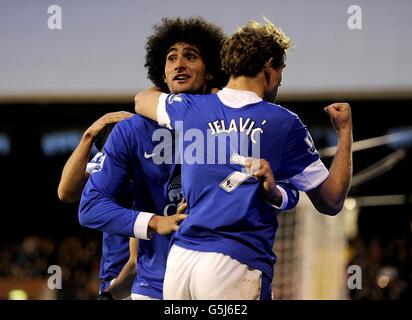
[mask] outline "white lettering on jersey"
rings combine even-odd
[[[256,122],[249,118],[247,118],[244,122],[243,117],[239,117],[239,119],[231,119],[228,125],[224,120],[218,120],[208,123],[208,126],[211,131],[212,135],[223,133],[228,133],[237,132],[244,133],[249,136],[251,140],[254,144],[258,143],[258,139],[256,137],[257,134],[263,134],[263,128],[259,127],[255,127]],[[264,126],[267,122],[267,120],[263,120],[260,126]]]

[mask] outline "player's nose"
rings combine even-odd
[[[185,69],[186,67],[186,63],[184,57],[179,55],[176,61],[175,68],[176,71],[180,71]]]

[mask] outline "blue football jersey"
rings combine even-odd
[[[102,255],[100,265],[99,277],[102,280],[100,288],[100,292],[105,291],[110,285],[111,280],[117,277],[128,260],[129,258],[129,238],[103,232],[102,239]],[[105,155],[99,151],[87,165],[86,171],[90,174],[101,169],[100,168]],[[130,191],[118,198],[117,201],[129,209],[133,206],[133,197],[132,199]]]
[[[101,292],[106,290],[110,285],[110,281],[118,276],[124,266],[129,258],[129,238],[115,235],[103,232],[102,241],[102,255],[101,259],[100,266],[99,276],[102,281],[100,288]]]
[[[182,166],[182,179],[183,193],[188,205],[189,216],[181,224],[173,239],[174,244],[192,250],[223,253],[272,277],[276,257],[272,249],[277,227],[276,211],[262,198],[262,184],[246,172],[244,166],[245,157],[264,158],[270,163],[275,179],[280,180],[287,179],[299,190],[307,191],[316,187],[327,178],[328,172],[319,157],[308,131],[297,115],[278,105],[265,102],[253,92],[233,90],[225,88],[216,94],[204,95],[191,95],[187,94],[169,95],[164,94],[159,98],[158,113],[158,123],[177,130]]]
[[[104,147],[104,159],[100,159],[100,167],[92,173],[83,191],[79,212],[79,219],[82,225],[109,233],[127,237],[135,236],[135,221],[141,212],[147,212],[166,215],[174,214],[178,204],[181,200],[181,187],[180,166],[172,163],[176,161],[156,161],[157,158],[172,157],[173,140],[165,142],[171,149],[160,152],[155,151],[160,141],[152,140],[152,136],[156,137],[155,131],[174,139],[169,130],[160,127],[157,123],[136,115],[128,119],[118,123],[112,131]],[[162,298],[162,289],[170,236],[161,236],[155,233],[150,240],[139,240],[137,264],[137,275],[131,292],[160,299]],[[137,210],[126,208],[116,200],[120,195],[125,193],[132,179],[134,206]]]

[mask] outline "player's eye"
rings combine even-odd
[[[170,55],[167,57],[167,59],[168,61],[173,62],[177,60],[177,55],[172,55],[174,54]]]
[[[187,60],[191,61],[195,61],[197,58],[198,57],[194,54],[187,54],[186,57]]]

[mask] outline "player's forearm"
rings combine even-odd
[[[108,197],[94,189],[88,187],[90,184],[90,179],[87,183],[81,198],[79,208],[79,222],[82,226],[120,236],[127,237],[134,237],[134,226],[139,212],[132,209],[129,209],[121,206]]]
[[[282,210],[290,210],[296,207],[296,206],[299,201],[299,193],[298,189],[293,186],[289,181],[283,181],[281,180],[276,182],[277,184],[278,189],[280,189],[282,194],[282,199],[281,206],[278,207]]]
[[[72,202],[79,201],[81,196],[82,190],[87,180],[88,176],[86,169],[93,143],[93,138],[88,135],[84,135],[82,139],[64,166],[58,188],[58,195],[60,200],[64,202]]]
[[[318,189],[308,193],[311,198],[316,200],[313,201],[316,208],[321,212],[327,214],[334,215],[340,212],[342,208],[350,186],[352,175],[352,130],[348,128],[339,132],[339,139],[336,154],[329,171],[329,177],[322,183]]]
[[[135,260],[133,261],[129,260],[123,268],[115,280],[106,291],[108,291],[112,295],[114,299],[118,300],[119,299],[123,299],[130,295],[134,279],[136,275],[136,264]]]
[[[339,134],[339,142],[336,155],[330,168],[331,182],[330,182],[334,197],[332,197],[335,203],[338,203],[341,209],[348,192],[350,186],[352,175],[352,131],[351,129]]]
[[[276,185],[275,187],[270,190],[270,191],[265,192],[265,196],[267,201],[273,205],[277,207],[280,207],[282,204],[283,198],[282,194],[280,190]]]
[[[153,87],[145,90],[137,94],[134,99],[135,103],[135,109],[136,113],[149,118],[157,122],[157,108],[159,100],[161,93],[157,88]]]

